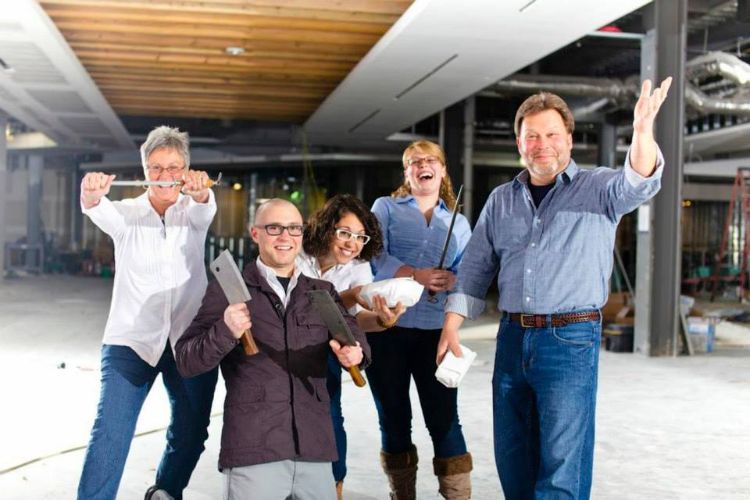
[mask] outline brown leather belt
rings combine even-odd
[[[592,321],[599,321],[601,317],[599,311],[586,311],[584,312],[566,313],[562,314],[542,315],[515,313],[508,313],[510,319],[525,328],[542,328],[550,326],[555,327],[562,327],[571,324]]]

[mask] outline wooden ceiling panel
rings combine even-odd
[[[78,0],[41,0],[41,5],[55,23],[114,109],[121,115],[182,116],[303,122],[412,3],[408,0]],[[226,47],[241,47],[246,52],[237,56],[227,55]]]

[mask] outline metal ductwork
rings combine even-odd
[[[531,75],[517,74],[498,82],[487,90],[491,93],[529,93],[545,91],[571,96],[577,96],[601,98],[607,98],[616,103],[632,105],[637,85],[614,79],[542,75]]]
[[[687,76],[689,80],[686,84],[685,97],[687,104],[696,111],[702,114],[717,114],[750,116],[750,65],[733,55],[721,52],[711,52],[692,59],[686,65]],[[569,96],[582,96],[600,99],[605,98],[610,100],[612,104],[621,107],[633,107],[641,87],[636,77],[624,80],[597,78],[579,78],[567,76],[537,75],[527,75],[517,74],[499,82],[480,94],[486,96],[495,96],[499,93],[532,93],[542,91],[547,91]],[[593,111],[584,106],[578,114],[583,115]],[[603,108],[602,102],[596,101],[594,108],[599,109]],[[708,90],[713,93],[709,94],[703,90]]]
[[[722,52],[710,52],[690,60],[686,65],[686,77],[690,80],[694,81],[713,77],[720,76],[734,83],[739,86],[747,86],[750,82],[750,65],[746,63],[734,55]]]

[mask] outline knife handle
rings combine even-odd
[[[364,387],[366,384],[366,382],[360,371],[358,366],[354,366],[347,369],[351,376],[354,383],[357,387]]]
[[[244,332],[240,338],[245,354],[249,356],[257,354],[259,350],[253,338],[250,330],[249,329]]]

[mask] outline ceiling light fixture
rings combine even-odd
[[[225,48],[225,53],[232,56],[237,56],[241,55],[245,53],[245,49],[241,47],[237,46],[229,46]]]

